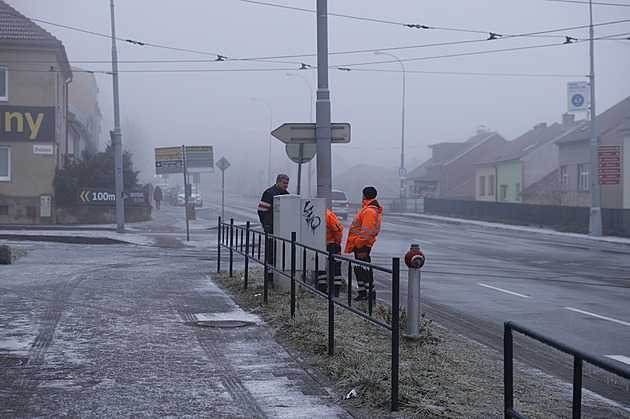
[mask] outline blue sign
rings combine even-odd
[[[588,98],[588,82],[567,82],[568,106],[568,112],[587,112],[589,107]]]

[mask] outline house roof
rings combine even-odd
[[[0,45],[21,47],[34,46],[56,49],[60,55],[60,61],[63,65],[63,70],[70,78],[72,74],[64,46],[58,39],[37,25],[32,21],[4,2],[0,0]]]
[[[467,146],[461,150],[456,154],[450,158],[444,160],[444,164],[445,166],[453,163],[477,147],[489,140],[495,136],[505,141],[501,135],[496,132],[481,132],[470,138],[464,143]]]
[[[548,127],[544,122],[537,125],[531,130],[478,160],[474,165],[486,165],[494,163],[517,160],[523,157],[535,149],[556,139],[562,134],[563,130],[562,125],[557,122]]]
[[[596,137],[602,137],[618,127],[626,125],[630,122],[630,96],[610,108],[596,117]],[[555,144],[564,144],[574,142],[586,141],[591,139],[591,123],[589,121],[580,128],[559,139]]]

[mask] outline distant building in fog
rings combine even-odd
[[[432,157],[407,175],[407,181],[408,187],[411,191],[409,196],[416,198],[439,198],[462,199],[470,200],[475,199],[475,162],[506,144],[506,140],[498,132],[491,132],[484,128],[477,131],[476,135],[461,143],[447,142],[431,145]]]

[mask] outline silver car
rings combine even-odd
[[[331,211],[338,217],[343,219],[347,219],[349,214],[349,203],[346,195],[344,191],[338,190],[334,190],[333,188],[332,193],[332,207]]]
[[[196,187],[192,187],[190,196],[188,198],[188,203],[195,203],[196,207],[202,207],[203,205],[201,194]],[[177,195],[178,205],[185,205],[185,188],[181,187]]]

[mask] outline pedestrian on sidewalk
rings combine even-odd
[[[156,209],[159,210],[160,210],[161,201],[163,196],[162,197],[162,192],[160,187],[158,186],[156,186],[154,190],[153,197],[156,203]]]
[[[354,253],[355,259],[361,261],[371,263],[370,252],[380,230],[381,224],[381,214],[383,209],[376,199],[377,191],[373,186],[368,186],[362,190],[362,208],[355,217],[350,228],[344,253]],[[357,282],[358,294],[354,301],[366,300],[373,281],[373,274],[371,269],[358,264],[354,266],[354,271]],[[371,298],[375,299],[375,294],[372,294]]]

